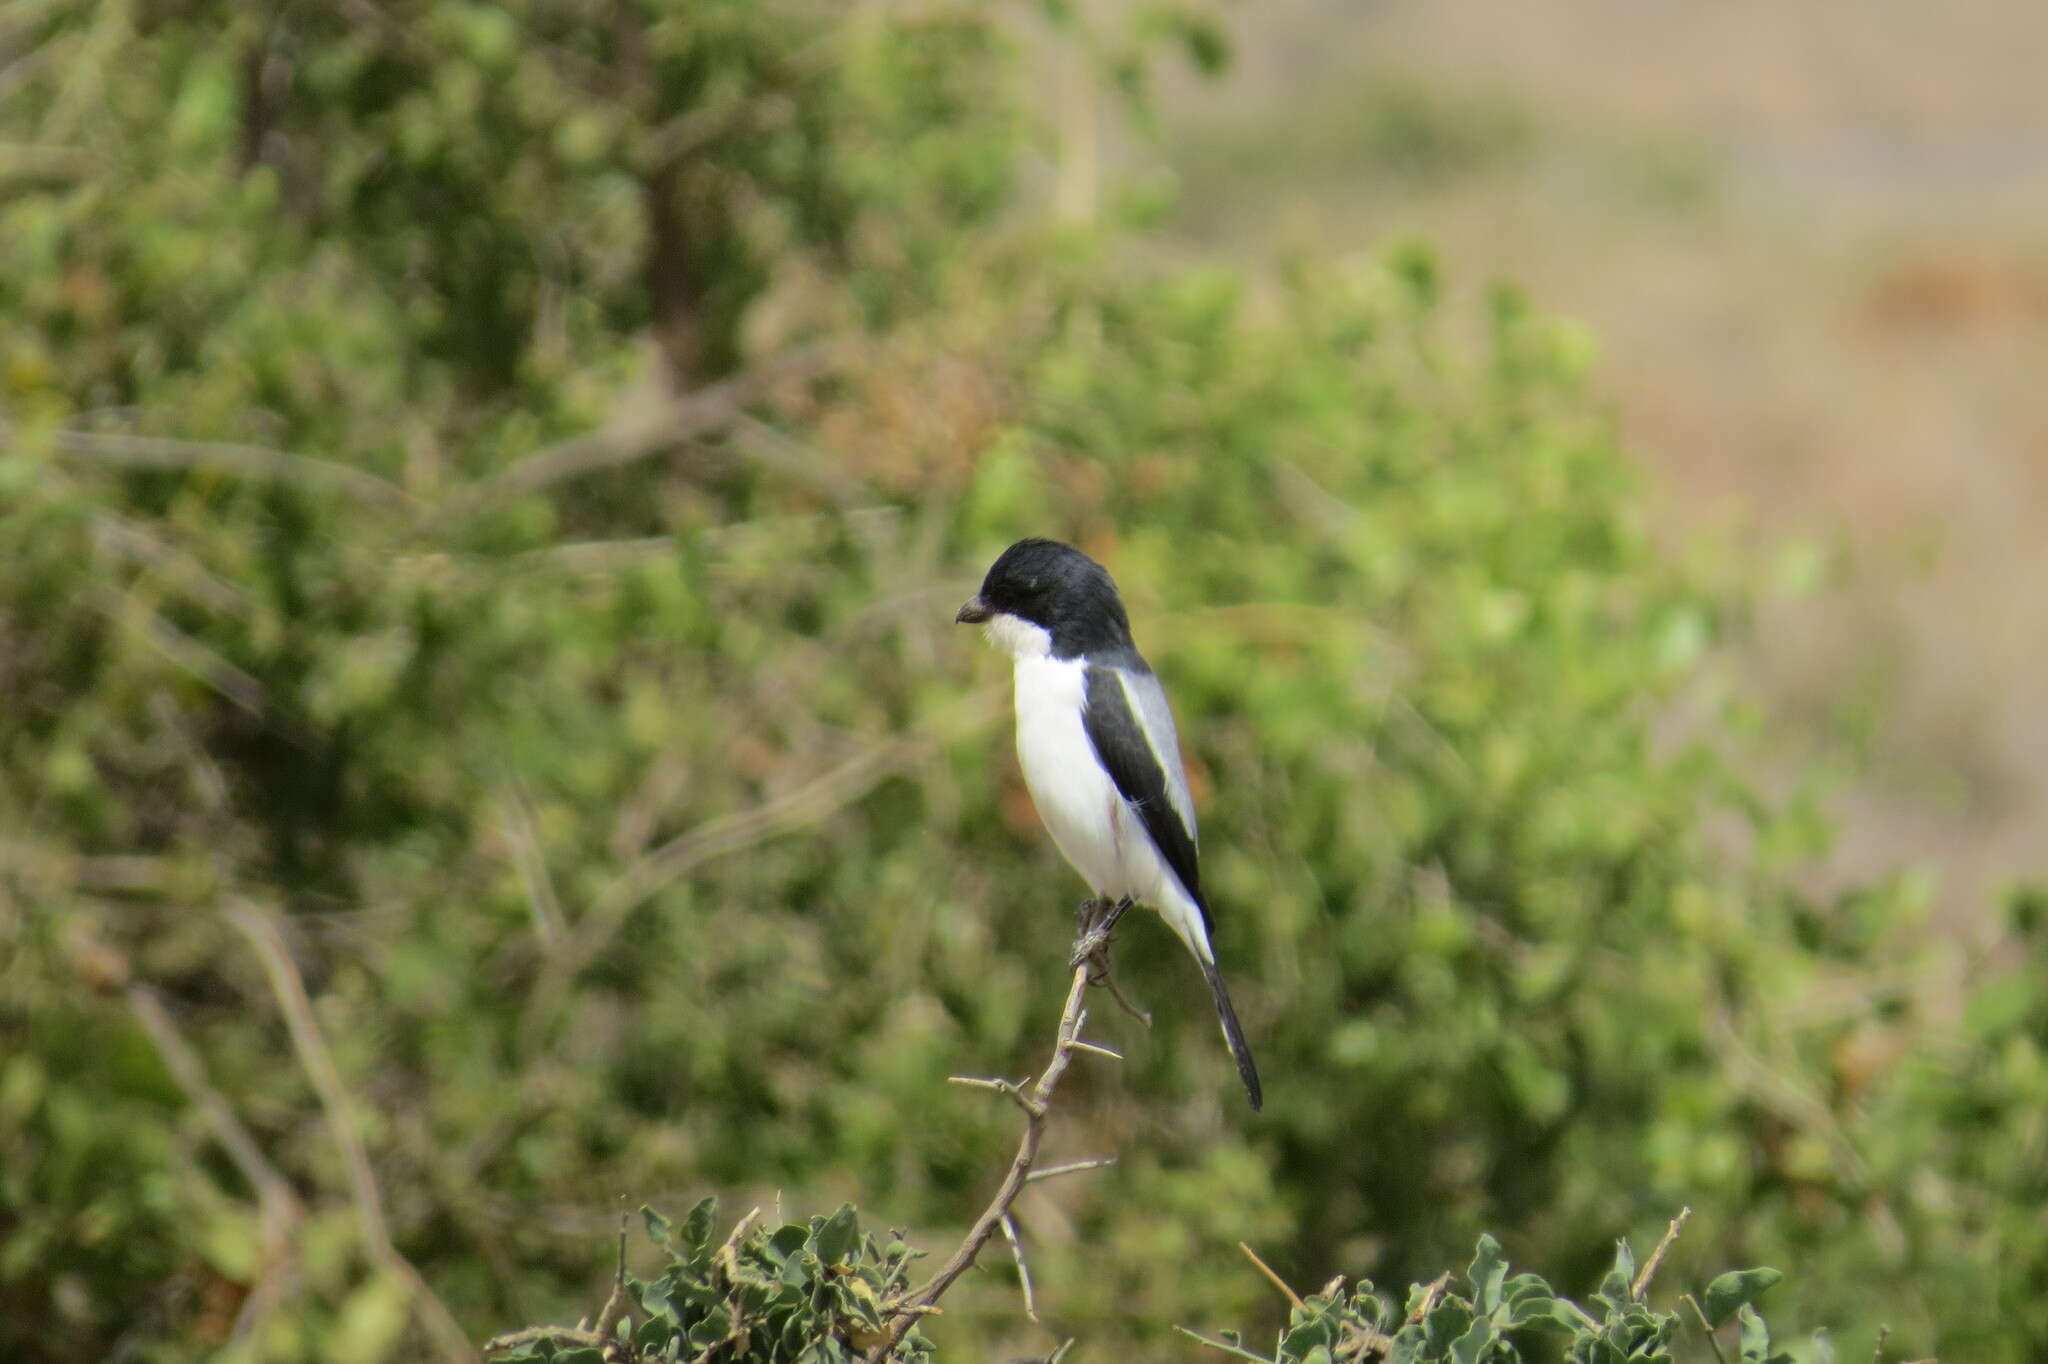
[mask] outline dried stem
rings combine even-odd
[[[620,1219],[614,1284],[611,1292],[601,1309],[592,1331],[602,1341],[610,1340],[620,1319],[628,1305],[626,1281],[627,1257],[627,1243],[629,1216],[622,1212]]]
[[[881,1341],[865,1356],[865,1364],[882,1364],[922,1311],[929,1309],[974,1262],[998,1228],[1015,1237],[1010,1215],[1016,1199],[1031,1176],[1045,1131],[1050,1100],[1076,1051],[1087,1015],[1083,1003],[1090,980],[1090,967],[1086,964],[1076,967],[1058,1028],[1056,1045],[1044,1070],[1028,1088],[1005,1081],[969,1081],[1008,1094],[1025,1114],[1026,1124],[1014,1159],[995,1195],[973,1225],[958,1249],[929,1281],[890,1304],[891,1318]],[[1027,1276],[1025,1280],[1027,1311],[1033,1310]]]
[[[1690,1206],[1683,1206],[1669,1224],[1667,1230],[1638,1275],[1631,1288],[1631,1297],[1639,1302],[1643,1300],[1651,1280],[1661,1266],[1665,1258],[1691,1214]]]
[[[1302,1309],[1305,1305],[1297,1293],[1260,1257],[1254,1252],[1246,1242],[1240,1241],[1239,1248],[1262,1274],[1277,1287],[1295,1309]]]
[[[1446,1271],[1428,1285],[1420,1302],[1407,1318],[1408,1323],[1418,1323],[1424,1321],[1447,1291],[1451,1278],[1450,1272]]]

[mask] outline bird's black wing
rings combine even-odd
[[[1202,913],[1205,932],[1214,930],[1201,892],[1192,811],[1169,710],[1156,678],[1134,650],[1112,664],[1090,659],[1085,678],[1085,731],[1096,753],[1124,799],[1136,810],[1156,848]],[[1141,688],[1148,692],[1134,707],[1132,693]]]

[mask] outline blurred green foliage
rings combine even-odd
[[[1599,1280],[1613,1237],[1691,1201],[1713,1228],[1665,1271],[1766,1260],[1798,1266],[1774,1304],[1787,1320],[1982,1360],[2030,1359],[2048,1345],[2048,1235],[2041,1222],[2048,1060],[2037,896],[1997,951],[1929,946],[1916,881],[1815,893],[1819,783],[1766,797],[1747,773],[1772,735],[1716,684],[1715,646],[1744,627],[1744,567],[1682,562],[1653,545],[1607,424],[1582,389],[1591,347],[1500,293],[1478,319],[1444,307],[1438,265],[1419,248],[1256,285],[1224,268],[1147,269],[1117,227],[1046,229],[1022,189],[1048,145],[1030,54],[1070,43],[1125,89],[1164,42],[1216,58],[1204,16],[1151,6],[1091,28],[1064,7],[406,2],[343,7],[49,0],[0,14],[10,98],[0,108],[0,1354],[19,1359],[391,1359],[574,1311],[604,1279],[613,1200],[785,1195],[796,1208],[860,1205],[934,1243],[977,1210],[1008,1149],[1010,1115],[942,1077],[1016,1068],[1050,1035],[1078,886],[1038,830],[1007,752],[1006,677],[950,617],[994,550],[1026,532],[1068,537],[1110,562],[1183,719],[1225,957],[1271,1089],[1262,1120],[1243,1112],[1199,991],[1169,936],[1139,923],[1119,947],[1125,982],[1159,1014],[1116,1073],[1076,1073],[1052,1140],[1119,1166],[1036,1189],[1019,1208],[1052,1326],[1101,1352],[1182,1350],[1170,1327],[1278,1319],[1232,1242],[1256,1241],[1289,1279],[1420,1277],[1489,1225],[1566,1290]],[[930,1338],[959,1359],[1050,1347],[995,1272],[952,1293]]]

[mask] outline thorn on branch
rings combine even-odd
[[[1033,1171],[1025,1176],[1025,1182],[1029,1183],[1084,1171],[1112,1166],[1118,1162],[1115,1156],[1074,1161]]]
[[[1000,1219],[1000,1226],[1009,1243],[1018,1272],[1026,1315],[1036,1324],[1039,1320],[1036,1309],[1032,1283],[1026,1259],[1012,1215],[1006,1211]]]
[[[981,1088],[1004,1094],[1018,1104],[1030,1117],[1041,1116],[1042,1110],[1021,1085],[1002,1078],[984,1078],[964,1076],[949,1076],[948,1082],[968,1087]]]

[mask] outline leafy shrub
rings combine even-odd
[[[704,1199],[679,1230],[652,1209],[641,1209],[650,1237],[668,1256],[664,1274],[652,1281],[625,1273],[623,1231],[617,1288],[593,1328],[527,1328],[492,1340],[486,1352],[508,1364],[531,1360],[600,1364],[606,1359],[784,1364],[845,1364],[885,1344],[884,1319],[909,1286],[908,1266],[919,1256],[894,1232],[886,1247],[862,1232],[853,1206],[771,1230],[754,1224],[758,1208],[715,1245],[716,1200]],[[1182,1329],[1200,1344],[1255,1364],[1512,1364],[1524,1358],[1516,1343],[1550,1337],[1574,1364],[1672,1364],[1681,1318],[1647,1306],[1646,1291],[1683,1218],[1641,1271],[1625,1238],[1587,1307],[1560,1295],[1537,1273],[1513,1275],[1496,1239],[1483,1233],[1458,1288],[1449,1272],[1427,1284],[1413,1284],[1400,1308],[1362,1280],[1346,1291],[1341,1277],[1318,1292],[1297,1300],[1269,1358],[1247,1348],[1235,1331],[1214,1339]],[[1783,1276],[1762,1268],[1724,1273],[1690,1304],[1706,1332],[1737,1322],[1743,1364],[1790,1364],[1790,1356],[1773,1351],[1768,1327],[1753,1304]],[[914,1327],[888,1351],[888,1360],[929,1360],[930,1344]]]
[[[621,1275],[628,1316],[617,1334],[596,1334],[600,1342],[629,1341],[632,1358],[647,1360],[751,1361],[760,1364],[841,1364],[882,1343],[882,1303],[905,1287],[913,1252],[897,1237],[884,1246],[861,1229],[854,1207],[770,1229],[744,1219],[721,1244],[715,1241],[716,1199],[704,1199],[679,1228],[651,1209],[642,1209],[649,1237],[669,1256],[664,1274],[649,1281]],[[560,1342],[581,1332],[549,1332],[545,1328],[516,1333],[491,1351],[503,1361],[556,1360],[564,1364],[602,1364],[603,1347],[586,1345],[563,1349]],[[891,1361],[929,1360],[929,1344],[913,1326],[888,1353]]]
[[[0,141],[64,154],[12,177],[0,210],[0,829],[0,1354],[387,1359],[510,1321],[558,1317],[606,1272],[591,1232],[620,1190],[770,1192],[940,1230],[979,1206],[1008,1130],[938,1078],[1023,1057],[1053,1008],[1075,885],[1038,830],[1006,757],[1000,672],[945,622],[993,550],[1026,531],[1072,538],[1112,563],[1183,721],[1226,960],[1273,1092],[1250,1122],[1175,945],[1137,924],[1118,963],[1160,1019],[1115,1077],[1079,1077],[1066,1142],[1124,1157],[1114,1176],[1034,1194],[1023,1230],[1054,1241],[1041,1288],[1096,1350],[1157,1350],[1173,1322],[1271,1317],[1229,1243],[1280,1244],[1290,1278],[1342,1263],[1403,1283],[1449,1260],[1485,1225],[1563,1284],[1597,1278],[1611,1237],[1686,1199],[1716,1209],[1719,1238],[1675,1261],[1798,1262],[1780,1314],[1999,1361],[2042,1349],[2039,940],[1953,960],[1922,945],[1915,880],[1815,894],[1806,874],[1826,838],[1813,783],[1767,799],[1747,773],[1769,736],[1716,675],[1716,646],[1744,628],[1746,572],[1658,546],[1586,377],[1589,341],[1500,294],[1453,307],[1428,252],[1405,248],[1261,282],[1215,267],[1149,268],[1116,235],[1048,234],[998,212],[1025,126],[1009,31],[984,7],[630,6],[669,72],[624,107],[588,75],[619,36],[557,12],[420,1],[402,25],[341,28],[307,7],[42,5],[0,27],[38,50],[0,114]],[[659,223],[640,152],[707,107],[763,120],[708,153],[714,298],[657,299],[646,276]],[[1044,1347],[997,1283],[964,1286],[931,1339],[965,1357]],[[688,347],[663,324],[711,319]]]

